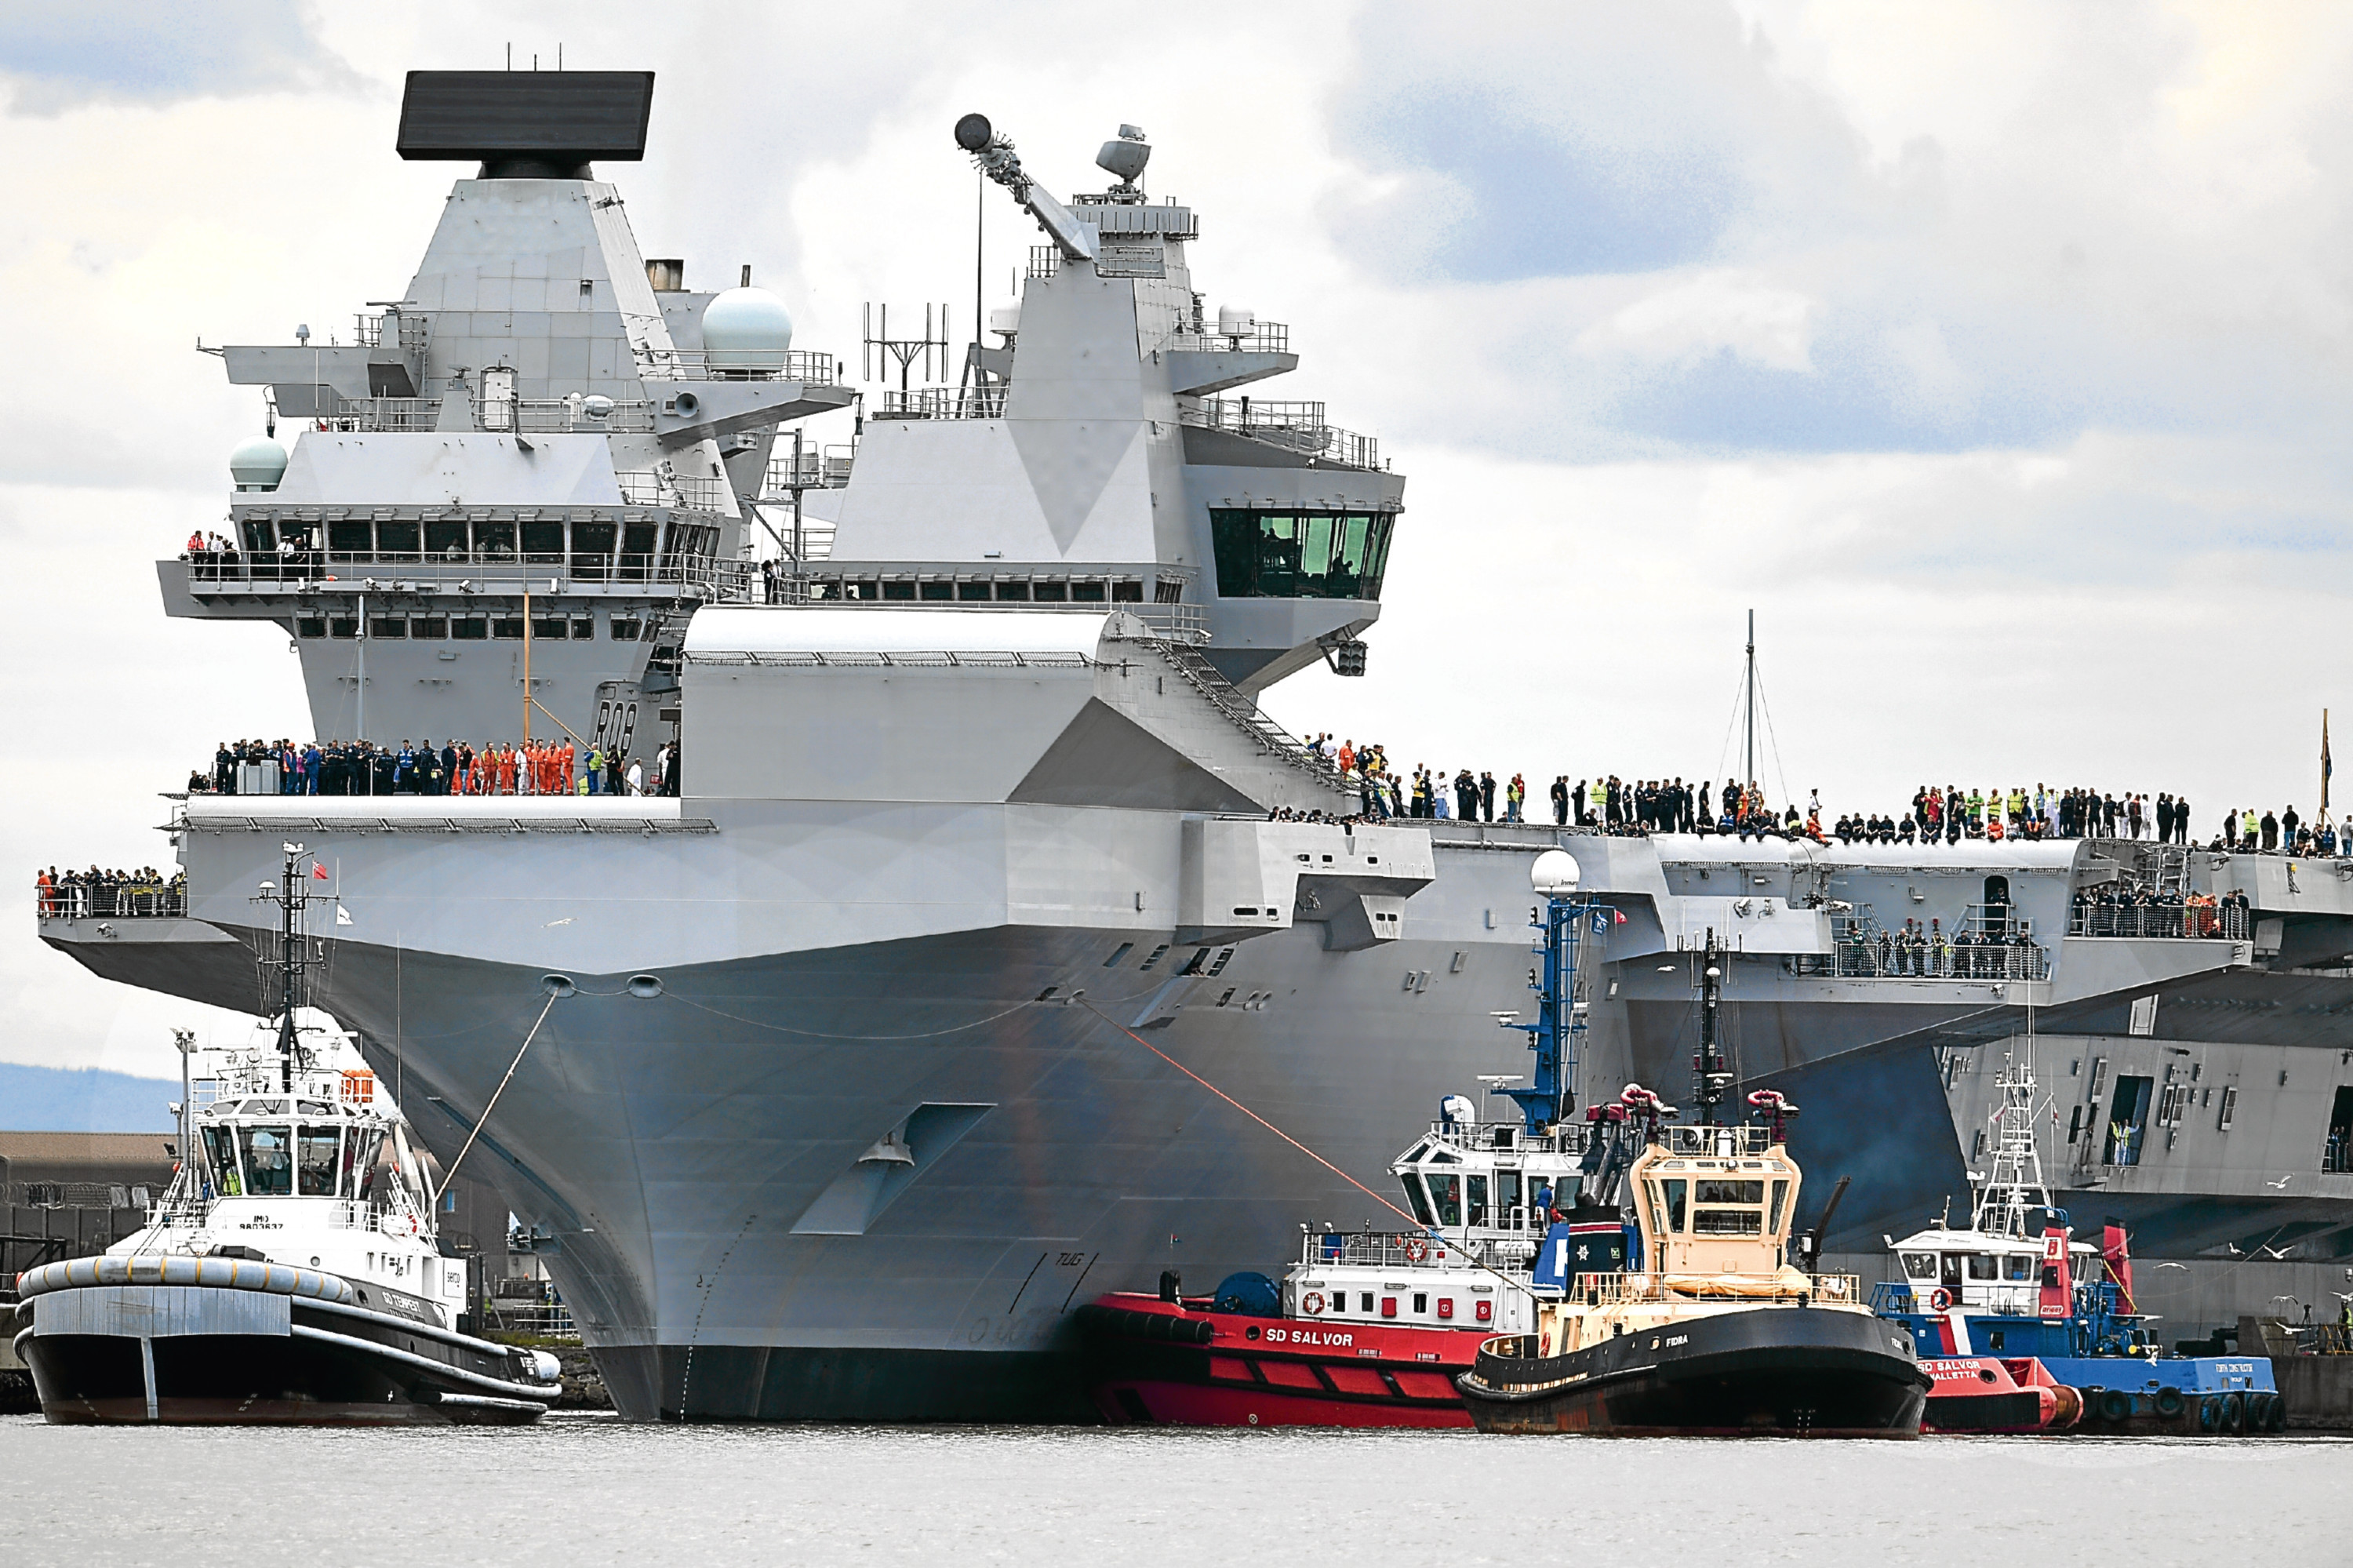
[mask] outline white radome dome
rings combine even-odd
[[[1531,869],[1531,885],[1535,893],[1548,896],[1565,895],[1575,892],[1579,884],[1580,873],[1576,859],[1565,850],[1551,849],[1537,856]]]
[[[228,463],[233,482],[239,491],[269,491],[277,488],[288,465],[289,457],[285,448],[268,437],[252,437],[240,443],[230,454]]]
[[[780,369],[792,341],[792,323],[781,300],[766,290],[752,287],[740,287],[719,293],[703,308],[702,332],[707,364],[715,369]]]

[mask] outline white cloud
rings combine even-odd
[[[1816,304],[1804,293],[1778,286],[1752,273],[1713,270],[1675,281],[1621,308],[1579,333],[1575,346],[1597,357],[1621,354],[1658,364],[1686,365],[1722,352],[1764,368],[1799,372],[1811,370],[1810,344]]]

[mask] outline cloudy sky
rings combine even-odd
[[[35,6],[0,3],[0,279],[9,364],[0,378],[0,528],[18,726],[2,843],[27,889],[34,864],[163,863],[167,790],[225,734],[305,732],[305,705],[282,635],[164,620],[152,562],[223,514],[226,451],[259,426],[259,402],[193,344],[332,332],[406,284],[455,170],[392,155],[402,71],[553,63],[659,71],[649,159],[616,166],[640,244],[709,286],[747,261],[794,309],[802,344],[853,354],[861,302],[947,300],[969,325],[973,176],[948,137],[959,112],[988,111],[1050,188],[1097,188],[1090,154],[1124,121],[1144,125],[1157,148],[1147,184],[1201,212],[1195,275],[1210,297],[1290,324],[1303,366],[1280,396],[1321,398],[1412,476],[1366,681],[1299,676],[1268,701],[1290,726],[1384,739],[1398,760],[1528,773],[1724,776],[1746,609],[1756,609],[1773,729],[1767,782],[1845,808],[1894,809],[1921,780],[2187,791],[2204,832],[2225,804],[2313,805],[2320,710],[2346,705],[2348,346],[2353,346],[2353,11],[2323,5],[1715,4],[1430,5],[339,5]],[[171,1071],[168,1026],[227,1021],[92,980],[34,940],[28,909],[0,927],[0,1060]],[[1035,238],[1001,198],[988,211],[989,303]]]

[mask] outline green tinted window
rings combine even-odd
[[[1211,513],[1213,553],[1220,598],[1260,597],[1377,599],[1392,519],[1388,514],[1291,513],[1213,509]]]

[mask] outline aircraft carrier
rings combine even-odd
[[[1140,1045],[1139,1036],[1367,1180],[1444,1093],[1527,1066],[1521,1035],[1496,1027],[1528,1006],[1530,862],[1557,844],[1613,914],[1589,949],[1588,1084],[1686,1081],[1694,952],[1711,930],[1728,946],[1725,1030],[1743,1084],[1773,1084],[1807,1109],[1793,1141],[1823,1191],[1854,1177],[1829,1245],[1852,1267],[1965,1193],[1989,1128],[2003,1044],[2031,1022],[2052,1093],[2052,1166],[2079,1222],[2131,1224],[2155,1310],[2189,1334],[2292,1294],[2330,1307],[2353,1246],[2353,864],[2115,841],[1847,846],[1441,821],[1344,826],[1356,795],[1258,711],[1256,694],[1318,661],[1361,674],[1405,480],[1317,404],[1242,392],[1301,363],[1283,326],[1204,299],[1193,249],[1250,242],[1143,188],[1149,143],[1127,127],[1098,154],[1110,187],[1060,201],[978,115],[955,140],[1039,225],[1018,309],[997,312],[956,382],[854,403],[839,358],[792,345],[781,304],[759,288],[689,291],[680,261],[641,255],[618,190],[592,166],[641,156],[652,108],[649,73],[414,73],[396,150],[469,164],[412,278],[352,330],[216,351],[295,440],[240,448],[224,524],[238,549],[158,562],[168,614],[280,626],[299,652],[318,739],[505,741],[565,733],[648,757],[675,740],[682,782],[670,796],[191,794],[173,814],[186,907],[154,917],[45,912],[40,935],[101,977],[248,1011],[269,924],[250,894],[298,839],[334,872],[318,989],[443,1160],[454,1156],[513,1065],[473,1159],[532,1231],[625,1414],[639,1419],[1088,1420],[1070,1364],[1073,1308],[1178,1267],[1191,1288],[1289,1256],[1301,1222],[1381,1223],[1375,1207]],[[1964,962],[1883,959],[1876,936],[1913,919],[1990,938]],[[2239,903],[2131,912],[2083,905],[2104,884]]]

